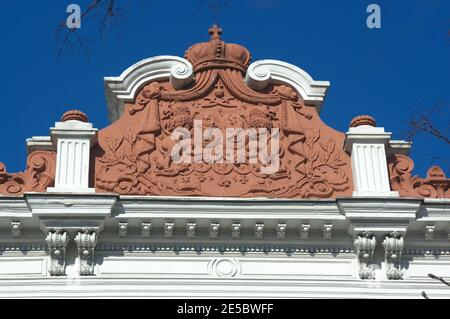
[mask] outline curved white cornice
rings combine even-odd
[[[320,112],[328,87],[330,86],[330,82],[326,81],[315,81],[307,72],[296,66],[282,61],[266,59],[253,62],[248,68],[246,76],[246,81],[249,86],[256,90],[263,90],[269,83],[282,84],[282,83],[290,85],[295,88],[302,97],[306,103],[314,105],[320,114]]]
[[[144,84],[155,80],[170,79],[172,86],[176,89],[181,89],[190,84],[193,79],[193,68],[188,60],[175,56],[158,56],[145,59],[133,65],[127,69],[118,77],[104,77],[105,93],[108,106],[109,117],[112,123],[119,118],[123,111],[124,103],[133,101],[137,90]]]
[[[108,107],[109,117],[112,123],[119,118],[123,111],[124,103],[133,101],[137,91],[143,84],[156,80],[170,79],[172,86],[176,89],[181,89],[190,84],[193,80],[193,69],[191,63],[185,59],[175,56],[157,56],[151,58],[145,59],[135,64],[127,69],[118,77],[104,77],[105,91]],[[293,86],[306,102],[315,106],[319,113],[327,90],[330,84],[328,81],[315,81],[308,73],[296,66],[282,61],[274,60],[260,60],[251,64],[247,70],[246,79],[247,84],[252,88],[256,90],[262,90],[270,83],[284,83]]]

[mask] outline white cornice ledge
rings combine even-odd
[[[27,153],[29,154],[34,151],[42,151],[40,150],[49,151],[55,151],[56,149],[51,140],[51,136],[33,136],[33,137],[26,139],[26,143]]]
[[[437,222],[446,221],[446,222],[450,221],[450,199],[440,198],[425,198],[424,203],[421,208],[418,215],[418,221],[429,222]]]
[[[306,103],[315,105],[319,114],[327,91],[330,85],[330,81],[315,81],[307,72],[296,66],[282,61],[266,59],[253,62],[249,67],[247,71],[246,78],[247,85],[256,90],[263,90],[269,83],[282,84],[288,84],[295,88],[302,97]]]
[[[334,200],[319,200],[315,201],[283,199],[250,198],[178,197],[159,197],[120,196],[120,205],[123,207],[123,211],[119,211],[117,217],[126,218],[141,218],[145,217],[158,218],[188,218],[243,219],[258,219],[262,220],[279,219],[311,219],[334,220],[344,220]]]
[[[45,233],[51,230],[60,228],[72,233],[71,237],[79,230],[87,227],[99,233],[103,229],[105,219],[111,216],[111,212],[112,208],[116,202],[117,196],[113,194],[92,194],[42,193],[26,193],[25,198],[28,205],[32,212],[32,217],[38,217],[40,224],[40,229]]]
[[[402,198],[392,198],[388,197],[382,198],[339,198],[337,201],[339,207],[347,219],[372,219],[376,220],[378,219],[394,221],[403,220],[414,220],[419,209],[423,201],[422,199]]]
[[[111,194],[87,194],[83,193],[77,194],[73,193],[69,194],[65,193],[26,193],[25,196],[26,202],[31,210],[33,216],[40,217],[49,217],[62,219],[69,218],[91,218],[98,217],[103,218],[111,216],[111,210],[117,199],[117,195]]]
[[[127,69],[119,77],[105,77],[104,82],[109,118],[113,122],[119,118],[123,111],[124,103],[133,101],[136,93],[139,88],[146,83],[156,80],[170,79],[172,86],[176,89],[180,89],[190,84],[193,80],[193,68],[188,60],[175,56],[157,56],[151,58],[145,59],[133,65]]]
[[[23,196],[18,197],[16,196],[0,196],[0,218],[32,218],[31,212]]]

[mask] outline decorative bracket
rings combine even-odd
[[[401,268],[401,257],[404,246],[404,240],[402,234],[398,232],[393,232],[386,236],[382,244],[385,251],[386,273],[388,279],[398,280],[403,278],[403,271]]]
[[[287,229],[286,223],[279,223],[277,226],[277,237],[280,238],[286,238],[286,227]]]
[[[300,228],[300,238],[304,239],[308,239],[309,238],[310,228],[310,224],[308,223],[303,223]]]
[[[235,223],[232,223],[232,238],[236,238],[234,239],[240,238],[241,230],[241,224],[237,222],[233,222]]]
[[[165,238],[173,238],[174,228],[174,223],[172,222],[165,222],[164,229],[164,234]]]
[[[124,221],[123,222],[119,222],[119,231],[118,233],[119,237],[126,237],[128,233],[128,223]]]
[[[65,275],[65,255],[66,247],[69,241],[69,237],[67,233],[60,229],[56,229],[56,230],[47,234],[46,240],[49,250],[51,260],[51,264],[49,268],[49,274],[52,276],[60,276]]]
[[[151,226],[152,228],[151,222],[142,222],[142,226],[141,231],[142,237],[147,238],[151,237],[150,236],[151,230]]]
[[[94,275],[94,257],[95,247],[97,243],[97,237],[96,233],[88,228],[86,228],[79,232],[75,238],[75,241],[77,245],[80,262],[79,274],[82,276],[87,276]]]
[[[326,239],[331,239],[333,234],[333,224],[328,223],[323,225],[323,238]]]
[[[220,226],[220,224],[216,222],[213,222],[210,224],[209,233],[210,238],[217,238],[219,234]]]
[[[264,224],[262,223],[256,223],[255,228],[255,237],[258,239],[262,239],[264,236]]]
[[[355,249],[359,260],[359,267],[360,265],[359,275],[361,279],[374,279],[375,275],[372,269],[369,268],[370,264],[371,263],[376,246],[376,241],[375,237],[373,233],[368,231],[365,231],[355,239],[354,244]]]
[[[430,240],[434,239],[435,227],[435,225],[426,225],[425,232],[425,238],[426,240]]]
[[[188,222],[186,226],[187,237],[190,238],[195,238],[196,234],[196,230],[197,226],[196,222]]]
[[[15,237],[20,237],[22,233],[22,227],[20,221],[13,221],[11,222],[11,226],[12,236]]]

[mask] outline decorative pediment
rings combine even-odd
[[[310,96],[316,94],[316,103],[324,95],[328,82],[314,82],[306,72],[286,64],[264,64],[261,68],[267,68],[271,73],[270,80],[262,86],[256,76],[247,72],[250,54],[243,46],[226,44],[220,37],[220,31],[212,27],[210,41],[192,46],[186,53],[188,69],[193,71],[193,79],[183,89],[176,85],[173,73],[168,79],[169,67],[166,68],[166,77],[152,78],[142,85],[135,85],[131,91],[139,87],[133,102],[125,103],[123,115],[110,126],[99,132],[99,143],[96,149],[95,186],[98,191],[135,195],[182,195],[248,197],[325,198],[352,194],[351,158],[343,151],[344,134],[331,129],[322,122]],[[276,148],[279,155],[277,169],[269,174],[264,170],[269,164],[251,160],[252,135],[266,129],[267,139],[256,147],[269,158]],[[189,161],[180,163],[173,160],[172,152],[179,142],[172,136],[177,129],[182,129],[189,134]],[[212,160],[206,156],[205,149],[215,141],[213,158],[221,152],[223,160]],[[222,137],[207,140],[204,135],[206,131],[215,129]],[[283,82],[281,75],[283,67],[293,70]],[[237,145],[242,142],[244,157],[239,162]],[[193,145],[200,134],[202,149],[199,153]],[[129,74],[139,71],[135,69],[121,78],[137,78]],[[235,132],[234,136],[226,135],[231,129]],[[261,69],[256,64],[255,75]],[[245,131],[240,137],[239,130]]]

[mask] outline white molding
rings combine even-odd
[[[47,264],[48,258],[47,256],[37,257],[3,257],[3,255],[0,259],[0,278],[9,277],[45,277],[47,274]]]
[[[222,278],[204,279],[200,278],[167,280],[167,278],[154,279],[136,278],[63,278],[33,279],[22,278],[12,279],[0,279],[0,298],[183,298],[202,298],[225,299],[254,298],[352,298],[359,299],[364,298],[389,299],[410,298],[423,299],[421,292],[425,291],[430,298],[450,298],[450,291],[448,287],[439,282],[428,280],[413,280],[370,282],[357,279],[274,279],[250,279]]]
[[[388,157],[392,155],[397,154],[408,155],[410,151],[412,146],[412,142],[410,142],[403,140],[390,140],[387,148],[386,151]]]
[[[265,59],[253,62],[247,69],[246,78],[247,85],[256,90],[263,90],[269,83],[282,84],[286,84],[294,87],[307,104],[313,104],[317,109],[318,113],[320,113],[327,90],[331,83],[327,81],[316,81],[306,72],[297,66],[278,60]]]
[[[33,137],[26,139],[26,143],[27,153],[29,154],[34,151],[40,150],[51,151],[56,151],[56,149],[54,145],[51,140],[51,136],[33,136]]]
[[[281,278],[287,278],[291,279],[298,278],[343,278],[354,279],[358,277],[355,258],[326,258],[316,257],[312,258],[292,257],[258,257],[196,256],[174,256],[170,257],[156,256],[152,257],[128,256],[107,256],[102,259],[102,264],[98,266],[98,276],[116,276],[156,278],[160,277],[183,278],[192,278],[197,277],[208,278],[213,277],[260,278],[270,279]],[[219,261],[229,261],[228,266],[234,265],[234,269],[226,270],[225,264],[223,269],[216,269]]]
[[[132,102],[136,96],[136,92],[145,84],[151,81],[160,80],[165,80],[170,79],[175,89],[180,89],[190,84],[193,80],[193,68],[189,61],[180,57],[174,56],[163,55],[142,60],[131,66],[127,69],[118,77],[105,77],[104,82],[105,92],[108,108],[109,121],[114,122],[123,114],[124,104],[128,102]]]
[[[425,198],[424,203],[421,208],[418,215],[417,221],[430,222],[434,222],[445,221],[450,222],[450,199],[443,199]]]
[[[12,218],[16,219],[25,218],[31,218],[32,216],[31,211],[28,206],[24,197],[22,196],[19,197],[15,196],[0,196],[0,218],[8,218],[8,219]]]
[[[428,274],[432,273],[441,277],[448,278],[450,275],[450,260],[429,260],[421,258],[415,258],[409,262],[409,267],[405,271],[405,278],[412,279],[429,279]]]
[[[219,198],[197,197],[171,197],[149,196],[120,196],[120,205],[124,208],[117,211],[117,218],[176,218],[235,219],[252,221],[262,219],[284,220],[305,219],[328,220],[343,220],[344,218],[339,210],[335,200],[310,201],[306,200],[277,200],[265,198]]]
[[[403,198],[395,198],[388,197],[384,198],[342,198],[338,199],[338,204],[347,219],[370,220],[378,222],[381,221],[391,221],[400,222],[405,220],[409,222],[415,220],[417,212],[421,206],[423,199]]]

